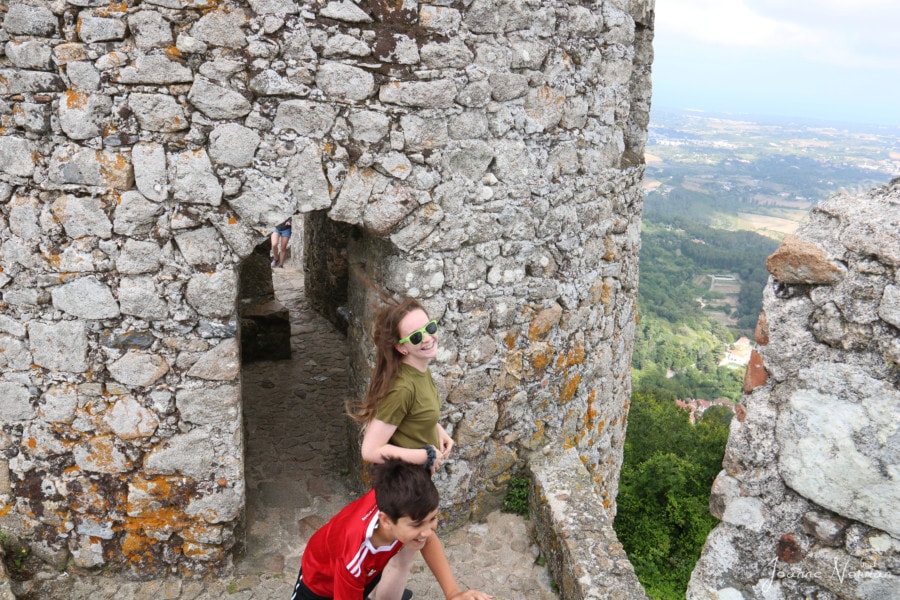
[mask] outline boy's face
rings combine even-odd
[[[422,520],[414,520],[407,516],[402,517],[395,522],[382,513],[381,525],[384,529],[384,533],[401,542],[404,546],[408,546],[416,550],[421,550],[430,536],[434,534],[438,521],[438,510],[434,509]]]

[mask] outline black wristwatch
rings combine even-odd
[[[430,471],[433,467],[437,457],[436,448],[432,445],[427,445],[423,447],[427,454],[427,459],[424,465],[425,469]]]

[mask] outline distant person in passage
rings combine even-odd
[[[462,591],[453,576],[444,552],[435,532],[438,520],[439,494],[426,468],[394,459],[388,459],[372,468],[373,489],[344,508],[310,538],[301,560],[301,567],[291,600],[367,600],[371,591],[376,587],[389,560],[403,548],[410,548],[421,553],[441,588],[447,600],[491,600],[492,596],[476,590]],[[403,599],[412,597],[408,590]]]
[[[271,251],[272,259],[271,266],[274,268],[282,268],[284,262],[288,245],[291,235],[292,219],[288,218],[286,221],[276,226],[271,236]]]

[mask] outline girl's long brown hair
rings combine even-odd
[[[394,346],[400,337],[399,330],[400,321],[410,312],[417,309],[425,311],[416,299],[406,298],[398,303],[391,303],[380,309],[375,318],[373,336],[376,351],[375,364],[366,395],[356,408],[348,412],[350,416],[361,423],[368,423],[374,416],[378,402],[387,394],[397,375],[403,357]]]

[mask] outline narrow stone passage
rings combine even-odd
[[[244,366],[242,378],[246,448],[245,463],[247,482],[247,530],[245,555],[238,564],[238,572],[244,574],[289,572],[298,565],[303,543],[328,515],[338,510],[354,496],[347,487],[347,431],[343,408],[347,393],[347,353],[345,339],[332,325],[309,308],[304,297],[302,272],[287,267],[273,271],[276,296],[290,311],[292,356],[290,360],[254,362]]]

